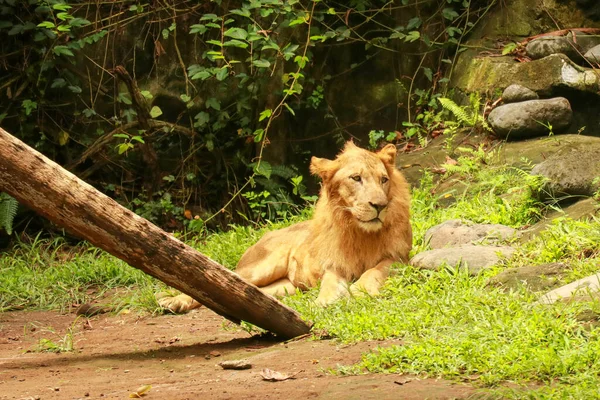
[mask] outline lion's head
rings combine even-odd
[[[335,160],[312,157],[310,168],[312,173],[320,176],[323,182],[320,201],[326,201],[333,205],[346,221],[367,232],[376,232],[381,230],[385,225],[391,198],[390,193],[395,175],[395,163],[396,149],[394,145],[389,144],[377,153],[370,152],[356,146],[352,142],[348,142],[342,151]]]

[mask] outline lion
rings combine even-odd
[[[277,297],[292,293],[299,289],[303,291],[321,284],[316,302],[322,306],[330,305],[341,297],[366,294],[376,296],[389,274],[391,264],[398,261],[407,262],[412,245],[412,231],[409,219],[410,196],[406,180],[395,166],[396,146],[389,144],[376,153],[359,148],[351,140],[334,160],[312,157],[310,167],[311,174],[320,176],[322,183],[313,218],[266,234],[255,244],[247,249],[239,261],[235,271],[244,280],[259,287],[263,292]],[[185,312],[201,305],[186,294],[173,297],[160,299],[159,303],[164,307],[176,312]]]

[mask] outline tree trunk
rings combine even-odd
[[[245,282],[234,273],[183,243],[109,198],[27,145],[0,128],[0,189],[50,220],[139,269],[184,292],[221,315],[237,323],[243,320],[287,338],[295,337],[309,332],[311,326],[300,319],[298,314],[272,297],[264,294],[256,287]]]

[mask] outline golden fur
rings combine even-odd
[[[395,167],[396,147],[390,144],[376,153],[359,148],[349,141],[335,160],[313,157],[310,166],[312,173],[320,176],[322,180],[320,196],[312,219],[280,230],[270,232],[248,249],[239,261],[236,271],[243,279],[258,286],[266,293],[277,296],[314,287],[321,281],[321,287],[317,302],[325,306],[346,295],[367,293],[376,296],[389,273],[390,264],[397,261],[407,262],[412,243],[412,233],[409,221],[409,208],[410,202],[408,186],[403,176]],[[199,305],[183,294],[180,301],[172,301],[178,297],[161,300],[161,304],[176,311],[185,311]]]

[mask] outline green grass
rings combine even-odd
[[[350,343],[367,340],[397,339],[397,344],[385,346],[366,354],[358,364],[338,368],[333,373],[407,373],[466,381],[485,388],[485,395],[494,398],[571,399],[600,398],[600,330],[577,319],[582,312],[600,313],[600,301],[593,301],[547,306],[535,303],[538,295],[523,289],[508,292],[486,284],[489,278],[506,268],[560,261],[569,266],[561,281],[566,283],[597,272],[600,266],[600,220],[574,221],[562,218],[551,224],[547,230],[529,242],[518,246],[516,254],[510,261],[474,276],[448,268],[435,272],[418,270],[408,266],[395,265],[396,274],[386,284],[380,297],[342,300],[325,310],[314,305],[317,289],[287,297],[284,301],[315,323],[315,333],[325,332],[341,341]],[[158,309],[153,294],[164,289],[164,285],[97,249],[84,246],[69,248],[59,240],[52,242],[38,240],[31,244],[20,244],[11,253],[0,256],[0,310],[22,306],[41,309],[64,309],[70,304],[88,301],[108,291],[117,308],[130,308],[151,313]],[[448,206],[442,204],[433,175],[427,175],[418,189],[413,190],[412,221],[415,236],[413,254],[427,249],[422,237],[427,229],[448,219],[461,218],[484,223],[497,223],[518,227],[535,223],[545,207],[534,197],[541,183],[521,171],[494,164],[476,151],[462,158],[441,181],[458,178],[468,183],[468,190]],[[233,268],[244,251],[266,232],[309,217],[311,210],[306,210],[302,215],[292,220],[260,228],[232,227],[229,231],[191,240],[190,244],[228,268]]]

